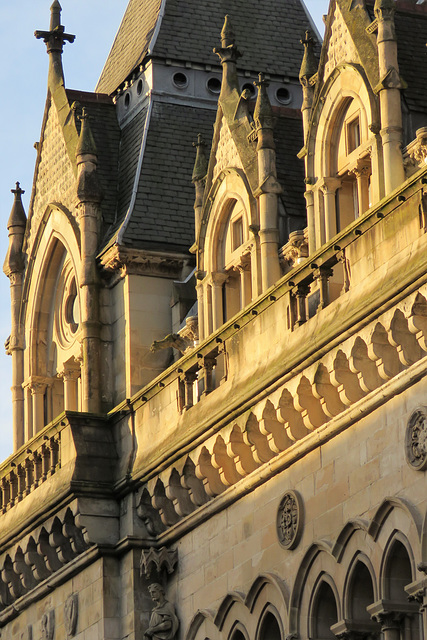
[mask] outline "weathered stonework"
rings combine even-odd
[[[0,626],[3,640],[255,640],[373,638],[421,640],[427,627],[426,405],[427,383],[427,169],[424,162],[424,112],[411,112],[415,92],[406,96],[407,114],[401,107],[395,19],[414,20],[427,10],[423,5],[377,0],[374,23],[363,0],[333,0],[322,55],[316,72],[315,43],[305,36],[306,58],[301,73],[304,95],[302,126],[291,107],[279,107],[265,74],[260,73],[255,105],[240,90],[253,71],[239,77],[235,16],[226,17],[217,51],[224,70],[209,164],[196,158],[194,214],[196,232],[190,253],[183,249],[184,208],[192,205],[178,179],[187,162],[183,133],[195,111],[206,140],[208,101],[190,93],[210,65],[161,57],[162,38],[174,44],[168,29],[181,23],[181,13],[171,18],[169,2],[145,16],[157,24],[148,53],[114,91],[114,101],[98,94],[81,94],[83,127],[68,129],[68,98],[62,82],[61,53],[64,35],[58,2],[53,2],[50,32],[40,32],[50,55],[49,87],[53,98],[43,130],[35,189],[28,227],[18,184],[8,225],[9,249],[4,271],[10,279],[13,323],[8,348],[13,357],[16,452],[0,466]],[[132,44],[147,36],[137,1],[131,3],[117,41]],[[303,6],[284,2],[289,33],[280,34],[281,49],[308,29]],[[298,191],[295,153],[299,144],[306,169]],[[181,10],[197,22],[200,6],[187,1]],[[403,133],[410,134],[413,120],[418,130],[402,156]],[[186,113],[177,126],[166,114],[172,106]],[[305,187],[307,228],[298,224]],[[252,20],[266,3],[248,1]],[[109,189],[118,165],[118,191]],[[176,158],[174,169],[163,172],[171,157]],[[143,91],[142,75],[153,90]]]
[[[28,250],[31,249],[41,221],[49,204],[53,202],[59,202],[70,211],[73,211],[75,204],[75,175],[67,151],[58,117],[54,104],[50,103],[47,115],[40,156],[38,161],[36,189],[29,229]]]
[[[334,13],[332,21],[332,31],[328,47],[327,58],[325,65],[324,78],[326,80],[335,68],[343,62],[360,64],[360,58],[352,37],[344,20],[338,4],[335,4]]]
[[[231,135],[231,133],[227,124],[225,117],[223,117],[221,123],[219,138],[215,161],[213,177],[214,182],[224,168],[231,167],[242,169],[242,163],[236,146]]]

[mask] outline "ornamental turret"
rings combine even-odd
[[[9,233],[9,245],[3,269],[10,282],[11,310],[11,334],[6,344],[6,352],[12,356],[12,387],[13,433],[13,444],[15,452],[25,442],[24,430],[24,394],[22,386],[24,377],[23,368],[23,332],[20,315],[22,299],[22,292],[25,263],[24,255],[22,250],[27,220],[22,201],[22,196],[24,192],[17,181],[16,188],[10,191],[14,194],[14,201],[7,225]]]

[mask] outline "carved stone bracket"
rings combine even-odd
[[[178,562],[178,550],[171,550],[163,547],[158,550],[151,546],[149,550],[143,550],[141,554],[140,567],[140,575],[145,577],[148,579],[161,575],[164,570],[169,574],[172,574]]]
[[[277,532],[280,544],[286,549],[294,549],[298,544],[301,536],[303,525],[303,508],[302,501],[298,493],[294,491],[288,491],[283,497],[278,508],[276,526],[277,524]]]

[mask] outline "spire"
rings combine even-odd
[[[318,63],[315,56],[314,51],[314,41],[311,36],[309,31],[306,31],[305,38],[300,41],[304,48],[304,54],[300,70],[299,77],[301,84],[306,85],[311,77],[317,72],[318,67]]]
[[[218,55],[223,66],[223,73],[221,93],[220,97],[224,97],[230,94],[235,88],[239,93],[239,87],[236,64],[237,60],[241,55],[236,46],[235,41],[235,34],[231,22],[230,17],[226,14],[221,34],[221,48],[214,48],[213,52]]]
[[[197,182],[204,179],[207,173],[208,164],[204,149],[206,147],[206,143],[202,140],[202,136],[199,132],[197,142],[193,143],[193,145],[196,149],[196,157],[192,177],[192,183]]]
[[[77,194],[78,198],[81,203],[100,203],[103,198],[103,194],[96,170],[97,166],[97,152],[95,143],[89,122],[89,116],[85,107],[82,109],[82,115],[78,117],[81,122],[81,129],[76,151],[76,156],[78,169],[77,188]],[[78,103],[74,103],[73,108],[74,112],[78,107]]]
[[[254,118],[256,129],[273,129],[273,116],[271,104],[268,95],[267,88],[270,84],[266,81],[263,73],[259,73],[259,80],[254,82],[254,85],[258,87],[258,92],[254,112]]]
[[[22,248],[24,236],[27,220],[21,197],[24,192],[20,187],[20,183],[16,182],[16,188],[11,190],[14,195],[14,201],[7,225],[9,233],[9,244],[7,254],[3,266],[3,270],[8,278],[14,273],[18,273],[24,270],[25,263]]]
[[[229,15],[226,15],[225,17],[223,26],[221,32],[221,47],[226,48],[235,45],[235,34],[231,22]]]
[[[49,77],[49,87],[52,91],[59,85],[64,85],[64,78],[62,64],[62,57],[63,45],[67,42],[73,43],[76,36],[65,33],[64,27],[61,23],[61,6],[58,0],[54,0],[50,9],[51,13],[50,30],[46,31],[36,30],[34,34],[37,39],[43,39],[47,47],[47,52],[50,56]]]
[[[12,227],[20,227],[25,229],[26,225],[27,219],[24,209],[21,196],[26,192],[20,188],[20,183],[16,181],[16,188],[11,190],[14,195],[14,201],[7,225],[8,230]]]
[[[51,32],[60,27],[61,25],[61,12],[62,8],[58,0],[54,0],[50,8],[51,12],[50,30]]]
[[[85,107],[82,110],[82,115],[78,117],[81,122],[81,129],[79,139],[76,150],[76,157],[86,155],[90,155],[97,156],[97,151],[96,146],[91,129],[89,122],[89,116]],[[77,106],[75,103],[74,107],[76,110]]]

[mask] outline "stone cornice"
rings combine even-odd
[[[128,275],[145,275],[176,279],[180,278],[183,266],[187,262],[192,258],[187,254],[157,251],[141,250],[125,247],[114,244],[99,256],[100,263],[106,273],[113,273],[120,279]]]

